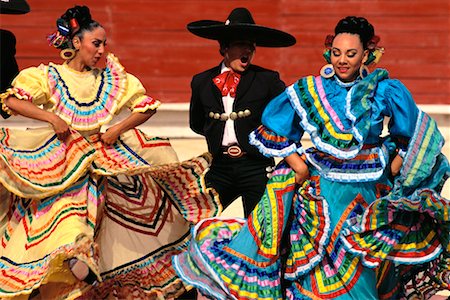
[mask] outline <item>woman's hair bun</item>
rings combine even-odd
[[[100,26],[96,21],[92,20],[89,8],[86,6],[77,6],[67,9],[65,13],[56,21],[57,30],[53,33],[47,36],[47,39],[50,45],[54,46],[56,48],[61,49],[72,48],[71,40],[77,33],[81,33],[85,30],[89,30],[95,27]]]
[[[347,16],[339,21],[335,28],[335,35],[342,33],[350,33],[359,35],[363,44],[365,49],[367,47],[368,43],[375,35],[374,28],[368,21],[366,18],[362,17],[351,16]]]
[[[70,23],[71,19],[76,19],[76,20],[80,27],[87,26],[93,21],[91,17],[90,11],[88,7],[86,6],[78,6],[78,5],[69,9],[60,17]]]

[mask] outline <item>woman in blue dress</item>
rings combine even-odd
[[[324,56],[329,63],[321,69],[321,75],[302,78],[289,87],[269,104],[264,113],[262,125],[250,135],[250,140],[264,155],[284,157],[273,173],[262,199],[247,220],[220,218],[206,219],[193,228],[193,237],[188,251],[173,258],[176,271],[185,282],[194,286],[204,295],[211,299],[426,299],[438,291],[450,289],[449,201],[439,194],[450,173],[449,161],[440,153],[444,142],[435,121],[417,107],[406,87],[398,80],[390,79],[386,70],[376,69],[370,74],[366,66],[378,62],[383,50],[377,46],[379,39],[374,33],[374,28],[365,18],[349,16],[339,21],[332,36],[327,36]],[[310,136],[314,147],[304,149],[300,141],[306,132]],[[384,119],[388,119],[388,135],[382,135]]]

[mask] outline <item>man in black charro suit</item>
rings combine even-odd
[[[223,58],[222,62],[217,66],[194,76],[191,83],[192,93],[190,107],[190,126],[193,131],[205,137],[208,145],[208,150],[213,156],[212,166],[206,176],[207,184],[215,188],[219,194],[224,209],[238,197],[242,196],[245,217],[248,216],[260,199],[268,179],[267,175],[274,163],[273,159],[267,158],[260,154],[257,148],[249,144],[249,133],[261,124],[261,115],[268,102],[282,92],[285,88],[285,84],[280,78],[278,72],[270,70],[251,64],[255,51],[255,46],[272,47],[286,47],[294,45],[296,40],[293,36],[285,32],[255,24],[250,12],[244,8],[235,8],[225,22],[205,20],[189,23],[187,27],[190,32],[198,36],[219,41],[221,54]]]

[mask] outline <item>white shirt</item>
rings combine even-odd
[[[234,120],[231,120],[231,118],[228,118],[228,119],[225,123],[224,133],[222,141],[222,146],[227,146],[233,144],[238,144],[238,142],[235,131],[234,124]],[[235,98],[228,94],[227,96],[223,96],[222,98],[224,110],[225,114],[229,117],[229,116],[233,111],[233,106]],[[221,69],[221,73],[228,71],[232,70],[231,69],[227,67],[222,62]]]

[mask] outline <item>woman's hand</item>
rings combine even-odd
[[[101,135],[101,139],[106,145],[110,145],[114,144],[122,133],[127,131],[138,126],[148,120],[152,116],[156,113],[156,110],[149,110],[142,113],[133,113],[123,120],[107,129],[107,131]]]
[[[392,161],[390,167],[391,169],[391,173],[393,176],[397,176],[400,172],[400,170],[402,166],[403,160],[401,156],[397,154]]]
[[[295,179],[296,183],[301,185],[306,180],[310,177],[308,166],[300,155],[296,153],[293,153],[285,158],[286,161],[289,165],[295,172]]]
[[[70,128],[68,124],[58,116],[55,114],[51,117],[50,124],[52,125],[53,129],[58,137],[59,140],[63,141],[67,140],[66,139],[70,134]]]
[[[119,126],[115,125],[107,129],[105,133],[102,133],[100,138],[103,143],[107,145],[113,145],[118,139],[121,133],[121,130]]]
[[[16,97],[10,96],[3,101],[9,109],[16,113],[26,117],[41,121],[47,122],[51,124],[59,140],[64,141],[70,134],[70,128],[68,124],[58,116],[51,112],[42,109],[31,102],[17,99]]]
[[[310,176],[308,166],[303,161],[303,165],[296,169],[294,169],[295,173],[295,179],[296,183],[300,185],[304,183],[305,180],[309,179]]]

